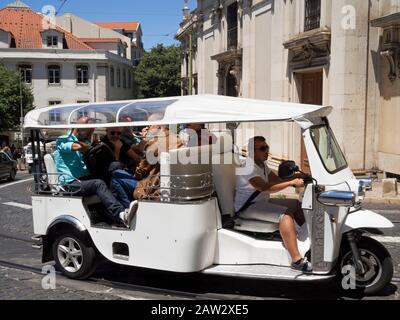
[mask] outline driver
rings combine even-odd
[[[285,245],[292,259],[291,269],[306,272],[311,272],[311,265],[306,258],[302,258],[298,249],[295,222],[300,226],[304,224],[305,220],[299,203],[296,199],[291,204],[285,200],[286,207],[272,202],[276,202],[269,199],[270,194],[279,192],[289,187],[303,187],[304,183],[300,175],[296,175],[294,179],[286,180],[281,179],[269,169],[266,163],[269,155],[269,148],[264,137],[257,137],[251,138],[248,145],[249,157],[246,164],[247,174],[237,176],[236,192],[235,197],[235,209],[237,217],[252,220],[261,220],[279,224],[279,229]]]
[[[74,129],[66,135],[58,138],[56,144],[56,148],[54,154],[54,158],[57,171],[60,176],[59,180],[64,185],[69,186],[71,190],[78,190],[74,195],[86,197],[97,195],[107,209],[107,213],[114,223],[125,225],[128,229],[135,213],[135,209],[132,205],[128,210],[116,199],[108,188],[105,182],[99,179],[92,179],[88,169],[84,161],[83,155],[90,149],[90,142],[95,129]],[[88,124],[91,120],[85,116],[79,119],[79,124]]]

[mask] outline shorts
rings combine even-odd
[[[279,224],[286,212],[295,213],[298,205],[298,200],[290,199],[262,199],[257,201],[249,207],[243,212],[239,214],[239,218],[250,220],[256,220]]]

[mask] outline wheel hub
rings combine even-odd
[[[367,287],[374,285],[379,279],[381,275],[382,271],[382,266],[379,260],[372,252],[365,250],[360,250],[360,254],[362,265],[363,263],[364,271],[365,272],[359,273],[356,272],[356,280],[358,286]],[[348,265],[354,266],[353,256],[351,252],[349,252],[344,256],[343,260],[341,267]]]
[[[71,238],[65,238],[60,241],[57,248],[57,252],[59,261],[62,267],[67,271],[73,273],[77,272],[81,269],[83,261],[83,257],[82,250],[78,242]]]

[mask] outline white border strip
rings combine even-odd
[[[11,186],[27,182],[35,180],[32,178],[29,179],[27,179],[23,180],[10,183],[4,185],[0,185],[0,189],[6,188]]]
[[[400,237],[396,237],[382,236],[374,236],[370,237],[380,242],[385,243],[400,243]]]
[[[24,204],[13,202],[8,202],[6,203],[2,203],[5,205],[19,208],[27,210],[31,210],[33,206]]]

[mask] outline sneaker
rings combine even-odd
[[[311,273],[312,271],[312,267],[311,263],[307,261],[307,258],[302,258],[297,262],[293,262],[291,265],[291,269],[295,271],[300,271],[304,273]]]
[[[134,201],[130,204],[130,208],[121,213],[121,219],[124,224],[127,228],[130,228],[132,221],[137,211],[138,207],[138,201]]]

